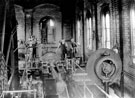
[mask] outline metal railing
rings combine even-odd
[[[6,96],[4,95],[10,94],[11,96],[11,98],[18,97],[16,98],[21,98],[22,93],[27,93],[25,94],[30,93],[34,93],[34,98],[36,98],[36,91],[37,93],[36,89],[32,90],[19,90],[7,91],[3,91],[0,97],[0,98],[4,98]]]

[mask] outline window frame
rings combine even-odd
[[[135,65],[135,17],[134,19],[135,15],[135,7],[132,7],[130,10],[130,33],[131,31],[130,35],[131,41],[130,40],[131,44],[130,42],[131,46],[131,53],[132,61]]]

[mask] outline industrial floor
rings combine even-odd
[[[89,77],[85,70],[85,69],[84,67],[81,71],[81,69],[77,69],[75,72],[74,74],[73,72],[72,79],[70,80],[68,80],[67,85],[67,89],[65,89],[65,92],[59,95],[61,96],[58,97],[63,98],[63,97],[66,98],[120,98],[115,94],[113,89],[109,88],[109,93],[111,94],[107,94],[104,90],[103,85],[101,85],[99,86],[98,84],[94,83],[93,82]]]

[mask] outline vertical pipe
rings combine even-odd
[[[8,47],[6,58],[6,66],[8,64],[9,56],[11,48],[11,44],[13,37],[16,32],[16,30],[15,32],[16,26],[12,31],[11,33],[9,42]]]
[[[76,17],[75,15],[74,24],[74,39],[75,43],[77,40],[76,37],[77,36],[76,32],[77,34],[76,29]]]
[[[24,29],[25,35],[25,42],[26,40],[26,28],[27,30],[26,25],[26,12],[24,10],[25,17],[24,15],[25,21],[25,25]]]
[[[109,84],[110,83],[106,82],[104,84],[104,89],[107,94],[109,94]],[[108,96],[105,97],[108,98]]]
[[[64,30],[63,29],[63,21],[62,19],[62,24],[61,29],[62,27],[62,34],[61,32],[62,36],[62,40],[64,38],[63,35]]]
[[[123,72],[124,68],[124,64],[123,61],[124,57],[123,53],[124,55],[124,50],[123,49],[124,45],[123,40],[124,42],[124,37],[122,29],[123,26],[121,25],[123,24],[122,19],[122,0],[118,0],[119,6],[118,5],[119,9],[119,23],[120,21],[119,26],[120,30],[119,28],[120,32],[119,30],[120,34],[120,55],[122,62],[122,66],[121,79],[120,83],[121,91],[121,98],[124,98],[124,70]]]
[[[64,6],[62,6],[61,19],[61,36],[63,40],[64,36],[64,22],[63,24],[64,20],[63,22],[64,18]],[[64,5],[64,1],[62,1],[62,5]]]
[[[5,30],[6,20],[7,8],[7,3],[6,1],[4,12],[4,17],[3,24],[2,35],[1,48],[2,53],[3,53],[4,47],[5,34]]]
[[[62,15],[61,17],[62,19],[61,19],[61,30],[62,30],[61,35],[62,35],[62,39],[64,38],[64,23],[63,23],[63,14]],[[63,13],[63,12],[62,12]]]
[[[31,35],[33,35],[33,11],[32,9],[31,16]]]
[[[83,52],[83,61],[85,61],[85,34],[84,36],[85,32],[84,30],[85,30],[84,24],[85,25],[84,10],[84,8],[85,0],[83,0],[83,1],[82,5],[83,4],[82,8],[83,6],[82,11],[82,40]]]
[[[10,49],[11,61],[11,73],[15,73],[14,72],[15,68],[15,59],[13,50],[14,50],[13,40],[13,36],[11,35],[12,36],[11,41],[11,49],[10,47],[11,51]],[[15,86],[13,82],[15,81],[13,81],[14,79],[14,74],[12,75],[13,76],[9,78],[13,79],[11,81],[10,89],[14,90],[15,89],[14,86]]]
[[[9,55],[11,48],[11,42],[13,38],[13,36],[11,34],[8,47],[6,59],[6,66],[8,64],[9,56]]]

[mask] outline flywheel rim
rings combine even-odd
[[[97,77],[103,81],[101,82],[110,82],[111,83],[116,82],[116,81],[120,75],[121,73],[121,63],[116,61],[114,57],[110,56],[106,56],[101,58],[100,58],[95,65],[95,70],[97,76],[99,76]],[[100,68],[104,67],[101,65],[104,61],[111,61],[113,64],[110,65],[114,68],[111,69],[111,72],[108,72],[109,76],[105,76],[105,73],[104,75],[102,71],[104,70]],[[108,65],[109,67],[109,64]],[[107,71],[106,72],[107,74]]]
[[[88,77],[91,79],[91,83],[94,84],[95,84],[95,83],[99,85],[103,85],[103,83],[101,79],[100,80],[96,73],[95,68],[97,62],[102,58],[109,56],[113,59],[116,61],[114,62],[117,62],[119,66],[120,70],[119,71],[121,74],[122,65],[121,60],[118,54],[113,51],[113,50],[105,48],[100,48],[102,49],[99,49],[92,53],[89,58],[87,62],[86,71],[88,73]],[[118,77],[112,82],[118,82],[120,79],[120,77]],[[110,84],[112,84],[111,82]]]

